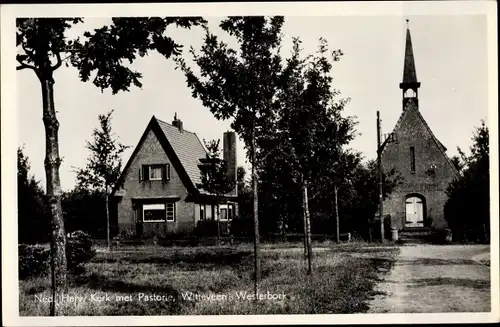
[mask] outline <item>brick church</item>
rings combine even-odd
[[[381,159],[383,171],[389,171],[394,168],[402,178],[402,183],[395,188],[388,198],[384,199],[383,208],[384,217],[390,216],[391,227],[401,230],[406,229],[425,228],[442,229],[447,227],[443,211],[447,196],[445,192],[448,185],[457,175],[457,171],[446,154],[446,149],[429,127],[419,110],[418,93],[421,84],[418,80],[417,76],[409,26],[406,32],[406,43],[403,74],[403,79],[399,86],[402,91],[402,112],[392,132],[381,146]]]

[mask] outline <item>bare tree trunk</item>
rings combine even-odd
[[[305,204],[303,199],[302,210],[303,221],[304,231],[304,260],[307,260],[308,256],[308,248],[307,229],[307,223],[305,209]]]
[[[261,266],[260,257],[260,240],[259,231],[258,208],[258,186],[256,164],[256,148],[255,129],[252,132],[252,149],[251,147],[252,155],[252,177],[253,199],[253,205],[254,227],[254,291],[255,297],[257,300],[258,290],[258,286],[260,279],[260,270]]]
[[[307,179],[303,179],[302,187],[303,203],[304,216],[306,228],[307,250],[308,265],[308,269],[307,273],[312,275],[312,247],[311,230],[310,217],[308,205],[308,183]]]
[[[51,255],[50,259],[51,267],[51,286],[52,284],[51,294],[52,300],[50,304],[50,316],[55,316],[56,294],[56,289],[55,284],[56,286],[55,272],[54,255]],[[54,241],[52,237],[51,240],[51,250],[54,246]]]
[[[42,75],[40,79],[42,91],[43,111],[43,120],[45,128],[46,138],[46,154],[45,161],[47,197],[52,224],[51,252],[53,265],[53,277],[52,290],[54,295],[58,290],[64,291],[67,287],[66,279],[67,275],[66,248],[66,240],[63,216],[61,202],[61,190],[59,173],[59,169],[61,162],[59,155],[58,142],[58,134],[59,124],[57,120],[53,94],[53,78]],[[57,314],[54,307],[54,315]]]
[[[110,227],[110,222],[109,203],[109,198],[107,188],[106,186],[105,195],[105,201],[106,213],[107,231],[107,245],[108,251],[111,251],[111,246]]]
[[[300,182],[302,185],[302,214],[303,218],[304,236],[304,260],[307,260],[309,251],[308,244],[308,232],[307,228],[306,209],[305,211],[306,205],[306,199],[303,192],[304,178],[303,174],[301,174],[300,177]]]
[[[340,232],[339,226],[339,222],[338,203],[338,189],[336,183],[334,186],[334,194],[335,208],[335,212],[336,230],[336,243],[340,243],[340,239],[339,230]]]

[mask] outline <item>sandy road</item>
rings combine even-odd
[[[415,245],[413,246],[403,246],[391,271],[377,287],[378,291],[385,293],[385,295],[378,295],[371,301],[369,313],[431,313],[454,312],[490,312],[490,287],[489,246],[479,245],[454,245],[446,246],[424,245]]]

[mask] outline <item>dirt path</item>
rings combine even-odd
[[[391,273],[376,287],[386,295],[377,295],[370,303],[370,313],[430,313],[453,312],[490,312],[490,285],[489,246],[478,245],[470,246],[454,246],[414,245],[416,246],[402,246]]]

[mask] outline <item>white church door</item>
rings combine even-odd
[[[423,220],[424,220],[423,203],[422,199],[415,197],[410,197],[405,200],[406,211],[405,209],[406,215],[406,220],[405,227],[424,227]]]

